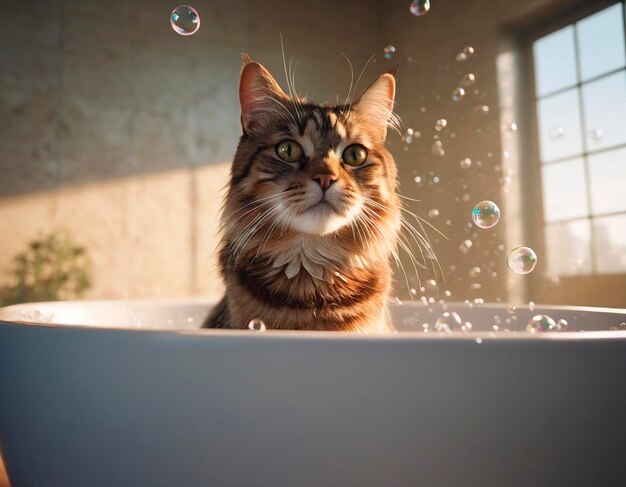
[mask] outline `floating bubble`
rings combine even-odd
[[[391,45],[387,45],[384,49],[384,55],[385,59],[391,59],[396,51],[396,50],[395,46]]]
[[[474,109],[476,112],[481,114],[486,115],[489,113],[490,109],[488,105],[483,105],[477,105]]]
[[[437,284],[435,280],[436,279],[430,279],[426,281],[426,283],[428,286],[435,287]]]
[[[461,168],[466,169],[472,166],[472,161],[471,159],[466,157],[467,158],[462,159],[459,164]]]
[[[459,249],[460,247],[461,252],[465,254],[467,253],[469,249],[471,249],[473,244],[471,240],[467,239],[461,243]]]
[[[533,271],[537,263],[537,257],[534,250],[528,247],[517,247],[512,249],[507,256],[507,265],[510,270],[517,274],[527,274]],[[531,306],[535,306],[533,302]]]
[[[468,202],[470,199],[470,195],[467,193],[466,193],[462,195],[462,199],[464,202]]]
[[[462,52],[466,54],[469,57],[474,55],[475,53],[475,49],[471,46],[467,45],[469,46],[465,46]]]
[[[434,218],[438,216],[439,216],[439,210],[435,208],[436,209],[433,209],[429,210],[428,215],[430,218]]]
[[[248,324],[248,329],[255,331],[266,331],[266,326],[264,322],[262,320],[258,319],[252,319]]]
[[[565,134],[565,130],[561,127],[554,127],[549,130],[549,135],[550,139],[555,140],[557,140],[563,138]]]
[[[458,87],[453,91],[452,96],[452,100],[455,101],[459,101],[463,99],[465,95],[465,91],[463,87]]]
[[[427,14],[430,9],[430,4],[429,0],[415,0],[410,3],[410,11],[413,15],[417,16],[421,16]]]
[[[569,325],[566,319],[559,319],[556,324],[558,329],[558,331],[569,331]]]
[[[599,129],[593,129],[591,130],[590,130],[588,135],[591,142],[596,143],[602,142],[601,141],[603,137],[603,131]]]
[[[507,126],[507,130],[512,131],[510,132],[515,132],[518,130],[518,126],[516,122],[512,122]]]
[[[477,204],[472,211],[472,219],[475,225],[481,228],[485,229],[493,227],[498,223],[500,216],[500,209],[494,202],[486,200]]]
[[[172,12],[170,19],[171,25],[175,32],[181,35],[186,36],[191,35],[198,31],[200,24],[200,18],[197,11],[193,7],[185,5],[176,7]]]
[[[462,78],[461,82],[465,87],[470,86],[475,83],[476,79],[475,75],[472,73],[466,73]]]
[[[442,142],[440,140],[436,140],[433,144],[431,148],[431,152],[433,156],[438,157],[443,157],[445,154],[445,150],[444,150]]]
[[[435,330],[441,332],[450,333],[454,330],[461,329],[463,323],[458,313],[454,312],[444,312],[437,320],[434,326]]]
[[[475,278],[479,277],[479,276],[481,272],[481,268],[477,266],[475,266],[470,269],[469,274],[470,278],[476,279]]]
[[[436,131],[442,131],[447,125],[447,120],[445,119],[440,119],[436,121],[435,128]]]
[[[467,60],[467,59],[475,54],[475,49],[471,46],[466,46],[463,50],[456,55],[455,59],[459,62],[463,62]]]
[[[526,330],[531,333],[537,333],[551,331],[557,331],[557,325],[555,321],[550,317],[546,315],[534,315],[531,319],[527,325]]]
[[[420,182],[421,184],[422,178],[420,176],[416,176],[414,179],[415,182],[419,184]]]

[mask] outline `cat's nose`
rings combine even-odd
[[[313,180],[317,181],[320,185],[323,191],[325,191],[338,179],[336,174],[319,173],[313,176]]]

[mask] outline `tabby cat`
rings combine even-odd
[[[395,78],[393,73],[383,74],[351,104],[330,106],[306,102],[298,98],[291,87],[287,96],[265,67],[244,55],[239,88],[243,132],[234,158],[221,224],[222,236],[219,253],[219,267],[226,285],[226,294],[209,315],[203,326],[210,328],[246,328],[252,319],[261,319],[269,329],[326,330],[374,332],[390,330],[387,302],[392,280],[391,260],[400,228],[400,205],[396,189],[396,165],[385,145],[388,126],[399,125],[394,112]]]

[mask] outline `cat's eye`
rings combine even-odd
[[[287,162],[296,162],[301,158],[302,154],[302,149],[298,143],[294,141],[290,140],[286,140],[279,143],[276,147],[276,152],[279,157],[283,160]]]
[[[367,160],[368,154],[365,148],[358,144],[353,144],[345,149],[342,156],[342,161],[347,164],[353,166],[360,166]]]

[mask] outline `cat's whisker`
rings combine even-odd
[[[347,93],[346,98],[343,104],[345,106],[347,106],[350,99],[351,99],[353,86],[354,78],[354,71],[353,66],[347,55],[342,52],[340,54],[345,58],[348,63],[350,70],[351,76],[349,89]],[[337,97],[339,96],[338,94]]]

